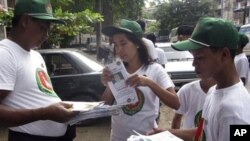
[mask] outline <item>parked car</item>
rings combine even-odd
[[[99,101],[100,97],[103,92],[105,88],[102,84],[100,80],[101,71],[104,67],[93,61],[88,57],[84,55],[82,51],[77,49],[44,49],[42,50],[38,50],[44,58],[47,68],[49,76],[50,75],[53,86],[55,91],[62,100],[67,101]]]
[[[86,44],[86,48],[88,52],[97,52],[98,46],[97,48],[97,43],[96,36],[91,36],[87,38]],[[105,41],[104,37],[102,37],[101,40],[101,46],[99,47],[104,48],[108,48],[109,47],[109,43]]]
[[[192,66],[193,58],[192,54],[188,51],[178,51],[174,50],[171,46],[172,43],[168,42],[164,42],[166,43],[156,43],[156,46],[164,50],[165,54],[167,60],[164,62],[168,62],[165,65],[165,69],[167,73],[168,73],[175,85],[176,87],[174,88],[178,91],[182,85],[187,83],[198,79],[194,70],[194,67]]]

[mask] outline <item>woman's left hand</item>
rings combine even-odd
[[[134,87],[137,86],[147,86],[149,81],[151,80],[145,75],[140,75],[136,74],[130,77],[126,80],[127,84]]]

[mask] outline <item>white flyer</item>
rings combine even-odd
[[[132,87],[126,84],[126,80],[128,77],[127,71],[126,70],[121,60],[117,60],[112,63],[107,65],[108,69],[111,71],[112,75],[112,80],[108,82],[108,84],[112,92],[117,103],[117,105],[124,105],[133,104],[139,101],[134,87]]]
[[[134,132],[138,135],[132,135],[126,140],[129,141],[184,141],[178,137],[174,135],[168,131],[161,132],[153,135],[148,136],[142,135],[138,133],[135,130]]]

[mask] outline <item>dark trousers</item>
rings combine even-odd
[[[76,133],[76,127],[74,126],[69,126],[67,129],[67,130],[64,136],[58,137],[50,137],[40,136],[32,135],[24,133],[17,132],[10,130],[9,129],[8,137],[8,141],[73,141],[74,137],[75,139]]]

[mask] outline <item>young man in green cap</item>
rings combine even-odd
[[[246,55],[243,51],[244,47],[248,44],[249,40],[247,36],[245,34],[241,33],[239,33],[239,38],[238,47],[236,53],[236,57],[235,55],[234,61],[236,68],[237,71],[239,76],[241,79],[244,85],[246,85],[248,80],[249,67],[249,63]]]
[[[0,100],[0,122],[1,126],[9,127],[9,135],[8,140],[11,141],[64,141],[72,141],[75,135],[73,130],[71,135],[68,134],[67,129],[68,125],[64,123],[74,116],[76,114],[68,109],[73,105],[62,103],[60,99],[54,91],[43,59],[41,55],[32,49],[39,47],[48,37],[48,33],[51,23],[61,23],[63,22],[53,17],[51,5],[49,0],[18,0],[14,8],[14,16],[12,22],[12,28],[7,39],[0,40]]]
[[[246,88],[245,88],[238,75],[234,63],[234,58],[238,42],[238,33],[234,26],[229,22],[225,20],[217,18],[201,18],[198,22],[190,39],[172,45],[172,47],[178,50],[188,50],[194,55],[193,65],[197,74],[203,79],[211,77],[215,80],[217,84],[209,90],[209,94],[205,101],[203,108],[202,115],[203,120],[201,120],[197,129],[170,129],[171,132],[185,140],[192,140],[194,137],[196,141],[200,138],[210,141],[230,141],[230,125],[245,124],[250,124],[250,115],[249,108],[250,96]],[[159,131],[154,128],[154,132]]]

